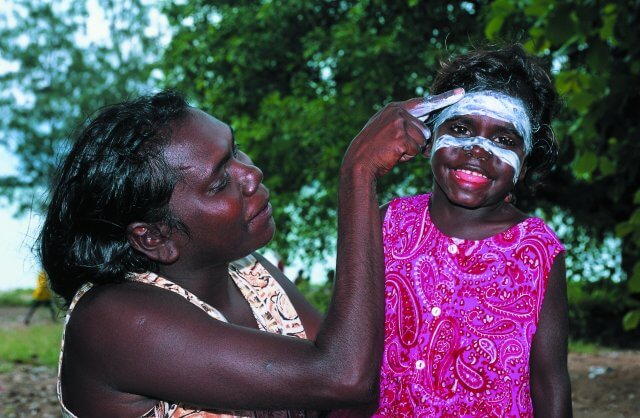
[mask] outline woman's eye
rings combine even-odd
[[[224,189],[229,183],[230,178],[229,174],[225,171],[224,177],[221,180],[216,182],[211,185],[208,191],[210,194],[214,194]]]

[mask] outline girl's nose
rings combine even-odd
[[[462,148],[465,152],[465,155],[469,156],[476,159],[484,161],[493,156],[492,152],[478,145],[467,145]]]

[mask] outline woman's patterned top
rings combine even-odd
[[[530,389],[529,357],[532,340],[535,334],[549,273],[556,256],[565,250],[556,236],[540,218],[529,218],[501,233],[482,240],[463,240],[446,236],[432,223],[429,212],[429,194],[393,200],[388,209],[383,228],[386,274],[386,301],[385,344],[381,374],[379,410],[373,416],[403,417],[533,417]]]
[[[252,255],[231,264],[229,268],[229,274],[251,307],[260,330],[305,339],[306,335],[303,326],[297,313],[286,293],[280,285],[262,265]],[[316,417],[316,412],[287,410],[283,411],[220,411],[204,410],[173,402],[159,401],[155,407],[141,417],[148,418],[176,418],[180,417],[203,418],[257,417],[262,418],[291,418]],[[182,287],[151,272],[139,274],[131,274],[129,279],[162,288],[175,293],[197,306],[214,319],[227,322],[223,314]],[[64,345],[64,331],[59,363],[57,390],[64,417],[76,417],[65,408],[62,398],[60,375]],[[91,289],[92,284],[86,284],[76,294],[69,308],[65,321],[65,330],[74,307],[82,296]]]

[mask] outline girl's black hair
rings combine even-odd
[[[142,272],[156,269],[155,263],[131,247],[128,241],[126,228],[132,222],[164,223],[172,230],[187,230],[172,214],[168,204],[178,177],[177,173],[169,167],[163,156],[163,149],[170,141],[172,129],[189,115],[189,104],[178,92],[164,91],[153,95],[149,95],[103,108],[78,132],[71,150],[59,170],[52,192],[40,238],[40,253],[42,264],[49,278],[51,288],[69,303],[76,291],[85,283],[90,282],[95,284],[124,281],[128,272]]]
[[[532,192],[556,162],[558,154],[558,144],[550,124],[558,109],[559,99],[551,78],[541,60],[525,51],[520,44],[510,44],[500,47],[491,47],[471,51],[444,62],[431,87],[431,94],[439,94],[460,86],[467,91],[490,90],[502,92],[522,100],[530,117],[533,130],[532,137],[532,149],[526,160],[528,170],[524,179],[524,186]]]

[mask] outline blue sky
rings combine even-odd
[[[0,208],[0,233],[2,237],[0,241],[0,265],[2,269],[0,276],[0,291],[18,288],[34,288],[38,267],[38,262],[32,251],[39,225],[39,217],[31,213],[19,218],[12,217],[14,212],[11,207],[4,206]],[[0,176],[15,173],[15,158],[4,148],[0,146]]]

